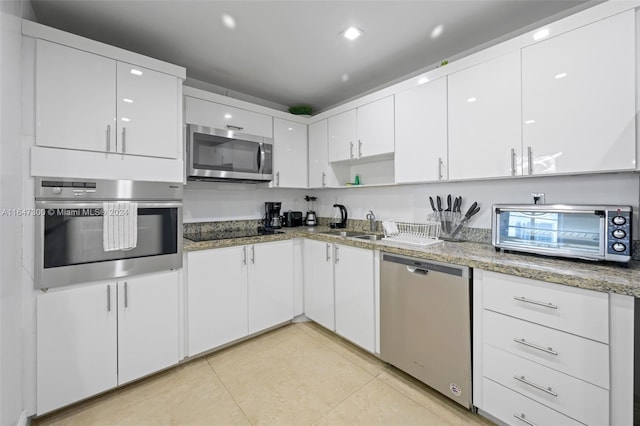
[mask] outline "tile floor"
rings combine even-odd
[[[417,381],[315,324],[309,322],[289,325],[205,357],[197,359],[130,385],[33,421],[33,426],[56,425],[302,425],[446,425],[467,426],[492,424],[487,420],[464,409]]]

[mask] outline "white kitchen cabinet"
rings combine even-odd
[[[178,363],[179,359],[179,337],[178,272],[173,271],[161,274],[152,274],[120,280],[118,286],[118,384],[123,384]]]
[[[248,284],[248,303],[249,335],[293,319],[293,248],[291,240],[273,242],[253,245],[248,248],[249,279]]]
[[[117,111],[116,122],[117,133],[116,140],[118,153],[171,158],[176,158],[182,145],[182,132],[178,125],[181,114],[179,101],[180,95],[179,82],[176,77],[166,74],[123,62],[117,62]]]
[[[425,83],[395,95],[395,183],[402,183],[447,180],[447,81],[445,77]]]
[[[386,154],[393,154],[394,150],[394,96],[389,96],[382,99],[364,105],[357,108],[357,133],[358,141],[356,149],[357,153],[357,158],[364,158],[373,157]]]
[[[37,40],[36,47],[36,144],[41,146],[98,151],[115,151],[116,61],[104,57],[43,40]]]
[[[330,166],[328,160],[328,120],[325,119],[309,125],[308,146],[309,151],[308,162],[308,184],[309,188],[319,188],[330,187],[334,185],[331,181],[330,176],[332,175]]]
[[[188,355],[192,356],[241,338],[248,335],[247,296],[247,246],[239,246],[212,250],[188,252],[187,302],[188,306]]]
[[[307,188],[308,166],[307,157],[307,125],[291,121],[278,118],[274,118],[273,130],[274,132],[274,150],[273,154],[274,160],[274,165],[272,187],[295,188]]]
[[[36,142],[38,146],[171,158],[177,158],[182,143],[182,133],[179,129],[181,82],[177,77],[104,57],[44,40],[38,39],[36,43]]]
[[[262,137],[273,138],[273,118],[270,116],[243,109],[204,100],[188,96],[185,96],[185,123],[192,124],[218,129],[223,129]]]
[[[520,51],[515,51],[452,74],[448,78],[449,179],[467,179],[521,175],[518,159],[521,154],[522,141],[521,132],[521,94]]]
[[[376,333],[375,320],[375,310],[374,254],[372,250],[358,248],[339,244],[335,244],[334,258],[335,290],[335,329],[337,333],[361,347],[372,353],[375,351],[375,337]]]
[[[635,25],[635,12],[631,10],[526,47],[522,51],[522,79],[523,145],[527,153],[524,174],[568,173],[635,169],[636,146],[635,65],[636,40]]]
[[[108,282],[94,285],[79,285],[69,289],[55,290],[38,294],[36,298],[37,334],[37,414],[41,414],[115,387],[118,383],[116,282]]]
[[[178,271],[149,274],[118,281],[78,285],[37,295],[37,413],[41,414],[88,397],[175,364],[179,361]]]
[[[329,162],[334,162],[354,159],[357,158],[357,135],[356,108],[328,118],[328,156]]]
[[[334,288],[334,270],[333,255],[334,251],[333,244],[321,241],[306,239],[304,243],[304,299],[305,315],[310,319],[332,331],[335,331]]]

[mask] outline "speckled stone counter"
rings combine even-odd
[[[327,227],[318,227],[312,228],[302,227],[286,229],[282,234],[198,242],[184,239],[184,251],[190,251],[275,241],[299,237],[329,242],[336,242],[350,246],[415,257],[423,259],[460,265],[522,277],[604,292],[615,293],[640,297],[640,262],[634,260],[627,266],[613,264],[574,260],[563,260],[540,256],[498,252],[489,244],[466,242],[445,242],[425,247],[387,241],[370,241],[321,233],[331,230]]]

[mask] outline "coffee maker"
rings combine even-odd
[[[280,214],[281,208],[281,202],[265,202],[265,219],[264,226],[265,228],[278,229],[282,227],[282,223]]]

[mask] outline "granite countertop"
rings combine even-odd
[[[335,242],[356,247],[379,250],[386,253],[391,253],[465,266],[527,278],[604,292],[640,297],[640,262],[632,261],[627,266],[609,263],[574,260],[565,260],[535,255],[498,252],[489,244],[465,242],[446,242],[424,247],[382,240],[373,241],[323,234],[331,229],[324,227],[313,228],[301,227],[285,229],[284,233],[252,237],[196,242],[184,238],[184,252],[282,240],[293,238],[307,238],[320,241]]]

